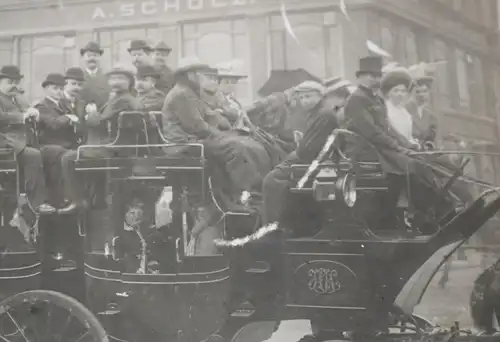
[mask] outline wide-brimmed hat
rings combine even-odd
[[[158,41],[157,43],[153,45],[152,50],[154,51],[158,51],[171,52],[172,50],[172,48],[162,41]]]
[[[189,56],[181,59],[178,64],[178,68],[174,72],[175,76],[181,74],[191,71],[201,71],[213,74],[217,72],[217,69],[210,67],[207,63],[202,63],[200,59],[196,56]]]
[[[138,78],[142,78],[149,77],[158,78],[160,77],[160,73],[154,66],[150,65],[141,65],[137,67],[137,71],[136,76]]]
[[[13,65],[5,65],[7,66],[3,66],[0,70],[0,79],[4,78],[8,78],[14,80],[19,80],[23,78],[24,76],[20,73],[20,69],[17,66]]]
[[[399,85],[403,85],[409,90],[413,83],[413,79],[407,68],[401,67],[395,67],[390,71],[385,74],[382,78],[380,87],[381,91],[385,94],[395,87]]]
[[[130,80],[131,84],[134,84],[135,80],[134,78],[136,73],[136,68],[128,63],[119,62],[109,71],[106,74],[106,76],[119,75],[123,75],[127,77]]]
[[[127,50],[129,53],[134,50],[143,50],[147,52],[153,51],[150,45],[144,40],[132,40],[128,49]]]
[[[64,86],[65,82],[65,76],[59,73],[51,73],[49,74],[48,74],[45,80],[44,80],[41,85],[43,89],[44,88],[49,85],[51,85]]]
[[[433,83],[435,79],[433,75],[432,71],[429,70],[429,68],[426,63],[421,63],[412,66],[408,69],[416,85],[427,85],[428,87],[432,86]]]
[[[249,77],[244,73],[244,62],[241,60],[233,60],[231,61],[217,64],[215,67],[215,72],[208,73],[219,78],[227,78],[240,79]]]
[[[327,86],[325,91],[324,94],[325,96],[328,95],[334,94],[342,91],[346,91],[351,94],[351,90],[353,86],[353,84],[349,81],[340,77],[337,77],[334,82],[329,82],[329,86]]]
[[[325,87],[321,84],[317,82],[311,81],[305,81],[294,87],[293,89],[295,93],[313,92],[317,92],[322,95],[325,93]]]
[[[382,57],[378,56],[370,56],[362,58],[359,61],[359,68],[357,72],[356,70],[356,77],[358,77],[363,74],[369,74],[378,75],[378,76],[382,75],[383,61]]]
[[[100,46],[98,42],[93,41],[89,41],[81,50],[80,48],[80,53],[82,57],[87,51],[97,53],[101,55],[103,55],[104,51]]]
[[[78,67],[72,67],[67,69],[64,78],[66,79],[70,79],[82,82],[86,79],[85,78],[84,73],[82,69]]]

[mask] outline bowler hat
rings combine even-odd
[[[402,67],[397,67],[388,72],[383,76],[381,80],[380,87],[381,91],[385,94],[389,92],[393,88],[399,85],[404,85],[407,89],[411,88],[413,81],[411,75],[406,68]]]
[[[130,42],[130,46],[127,51],[130,53],[131,51],[136,50],[143,50],[147,52],[153,51],[152,50],[150,46],[146,41],[142,40],[133,40]]]
[[[160,41],[156,43],[152,48],[153,51],[163,51],[168,52],[172,51],[172,48],[167,45],[167,44],[162,41]]]
[[[86,79],[85,78],[84,73],[82,69],[78,67],[72,67],[67,69],[64,78],[66,79],[70,79],[82,82]]]
[[[93,41],[89,41],[81,50],[80,48],[80,53],[82,57],[87,51],[97,53],[101,55],[103,55],[104,51],[103,50],[100,46],[98,42]]]
[[[382,75],[383,61],[382,57],[378,56],[370,56],[362,58],[359,61],[359,68],[357,72],[356,70],[356,77],[358,77],[363,74],[371,74],[375,75],[380,76]]]
[[[6,65],[8,66],[3,66],[0,70],[0,79],[3,78],[8,78],[14,80],[19,80],[23,78],[23,76],[20,72],[20,70],[17,66],[13,65]]]
[[[48,74],[45,80],[44,80],[41,85],[43,89],[44,88],[49,85],[51,85],[64,86],[65,82],[65,76],[59,73],[51,73],[49,74]]]
[[[155,78],[159,78],[160,77],[160,73],[154,66],[150,65],[141,65],[137,67],[137,77],[140,78],[151,77]]]
[[[178,75],[186,72],[193,71],[203,71],[212,73],[216,73],[218,69],[212,68],[207,64],[203,63],[202,63],[200,59],[196,56],[188,56],[183,58],[179,61],[179,63],[178,68],[175,70],[174,74]]]

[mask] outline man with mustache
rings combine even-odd
[[[100,67],[100,59],[104,52],[97,42],[89,42],[85,47],[80,50],[80,53],[85,63],[84,77],[85,81],[83,84],[80,95],[81,98],[85,104],[93,104],[99,109],[105,104],[109,96],[110,88],[106,77]]]
[[[128,49],[129,54],[132,58],[132,62],[136,68],[142,65],[151,65],[152,63],[151,57],[152,49],[146,41],[142,40],[132,40]]]
[[[128,111],[137,111],[139,107],[137,100],[131,93],[134,87],[134,72],[125,66],[118,65],[106,74],[111,91],[108,100],[99,111],[94,108],[86,108],[93,110],[88,111],[85,117],[85,123],[87,131],[86,140],[86,144],[91,145],[107,145],[116,141],[118,130],[118,117],[121,112]],[[84,197],[84,186],[72,166],[77,157],[77,151],[69,151],[62,157],[63,178],[66,196],[70,201],[69,205],[59,211],[62,214],[72,213],[79,209],[83,209],[87,207],[88,203]],[[97,148],[90,150],[82,151],[82,156],[86,158],[105,158],[115,156],[117,152],[102,148]],[[122,134],[119,144],[134,144],[136,141],[122,141],[129,139],[126,134]]]
[[[26,119],[39,119],[39,114],[38,110],[21,105],[23,101],[19,101],[19,84],[23,76],[17,66],[11,65],[0,68],[0,145],[4,148],[13,148],[19,161],[23,163],[23,168],[27,195],[31,205],[35,210],[42,214],[55,212],[55,208],[46,203],[47,199],[47,191],[41,153],[36,149],[26,146],[26,129],[24,123]]]
[[[161,91],[166,95],[174,87],[175,81],[172,70],[168,67],[167,63],[167,59],[170,54],[172,50],[168,45],[161,41],[160,41],[152,47],[152,52],[153,62],[158,71],[160,76],[156,84],[156,88]]]

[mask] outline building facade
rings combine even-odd
[[[60,71],[80,63],[79,49],[89,40],[98,40],[104,49],[103,67],[108,70],[115,62],[129,59],[127,48],[131,39],[163,40],[173,48],[171,64],[174,68],[180,57],[196,54],[205,62],[212,64],[237,58],[245,61],[249,77],[240,87],[239,96],[248,103],[267,78],[271,69],[289,69],[304,68],[318,77],[344,76],[353,80],[359,57],[368,54],[365,41],[369,39],[391,53],[398,62],[409,65],[422,61],[438,61],[434,106],[440,122],[440,135],[445,142],[449,136],[456,136],[478,149],[494,149],[498,146],[500,128],[497,110],[500,96],[500,64],[498,42],[498,8],[496,0],[346,0],[350,20],[340,13],[338,0],[140,0],[116,1],[54,0],[6,0],[0,6],[0,64],[13,63],[19,65],[25,76],[24,87],[31,98],[41,97],[40,83],[48,72]],[[494,180],[500,169],[500,161],[490,157],[478,157],[471,171],[482,178]],[[288,33],[280,9],[284,6],[295,37]]]

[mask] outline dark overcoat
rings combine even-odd
[[[71,120],[65,114],[72,114],[62,107],[60,102],[58,103],[48,98],[45,98],[34,106],[39,111],[40,115],[39,142],[42,145],[58,145],[68,149],[74,148],[77,143],[77,137],[74,126],[71,124]]]
[[[355,144],[361,144],[356,147],[361,151],[358,157],[360,160],[373,161],[379,160],[383,171],[387,173],[404,175],[408,172],[414,172],[414,161],[406,155],[400,141],[393,136],[390,129],[387,114],[387,110],[383,99],[369,89],[363,87],[359,87],[348,99],[345,108],[345,117],[350,123],[350,129],[361,136],[364,141],[357,140]]]
[[[10,96],[0,92],[0,147],[13,147],[16,153],[23,151],[26,146],[27,141],[26,128],[23,119],[23,113],[28,109],[23,101],[18,100],[16,96]]]
[[[96,105],[99,110],[105,105],[108,99],[109,95],[111,91],[106,75],[99,70],[95,75],[91,75],[86,71],[84,72],[85,78],[81,91],[80,96],[85,105],[91,103],[97,104]]]
[[[427,108],[423,108],[420,116],[419,111],[417,104],[411,104],[408,108],[408,110],[412,116],[413,121],[412,124],[412,133],[414,138],[423,143],[430,142],[435,143],[437,135],[437,119],[432,111]]]

